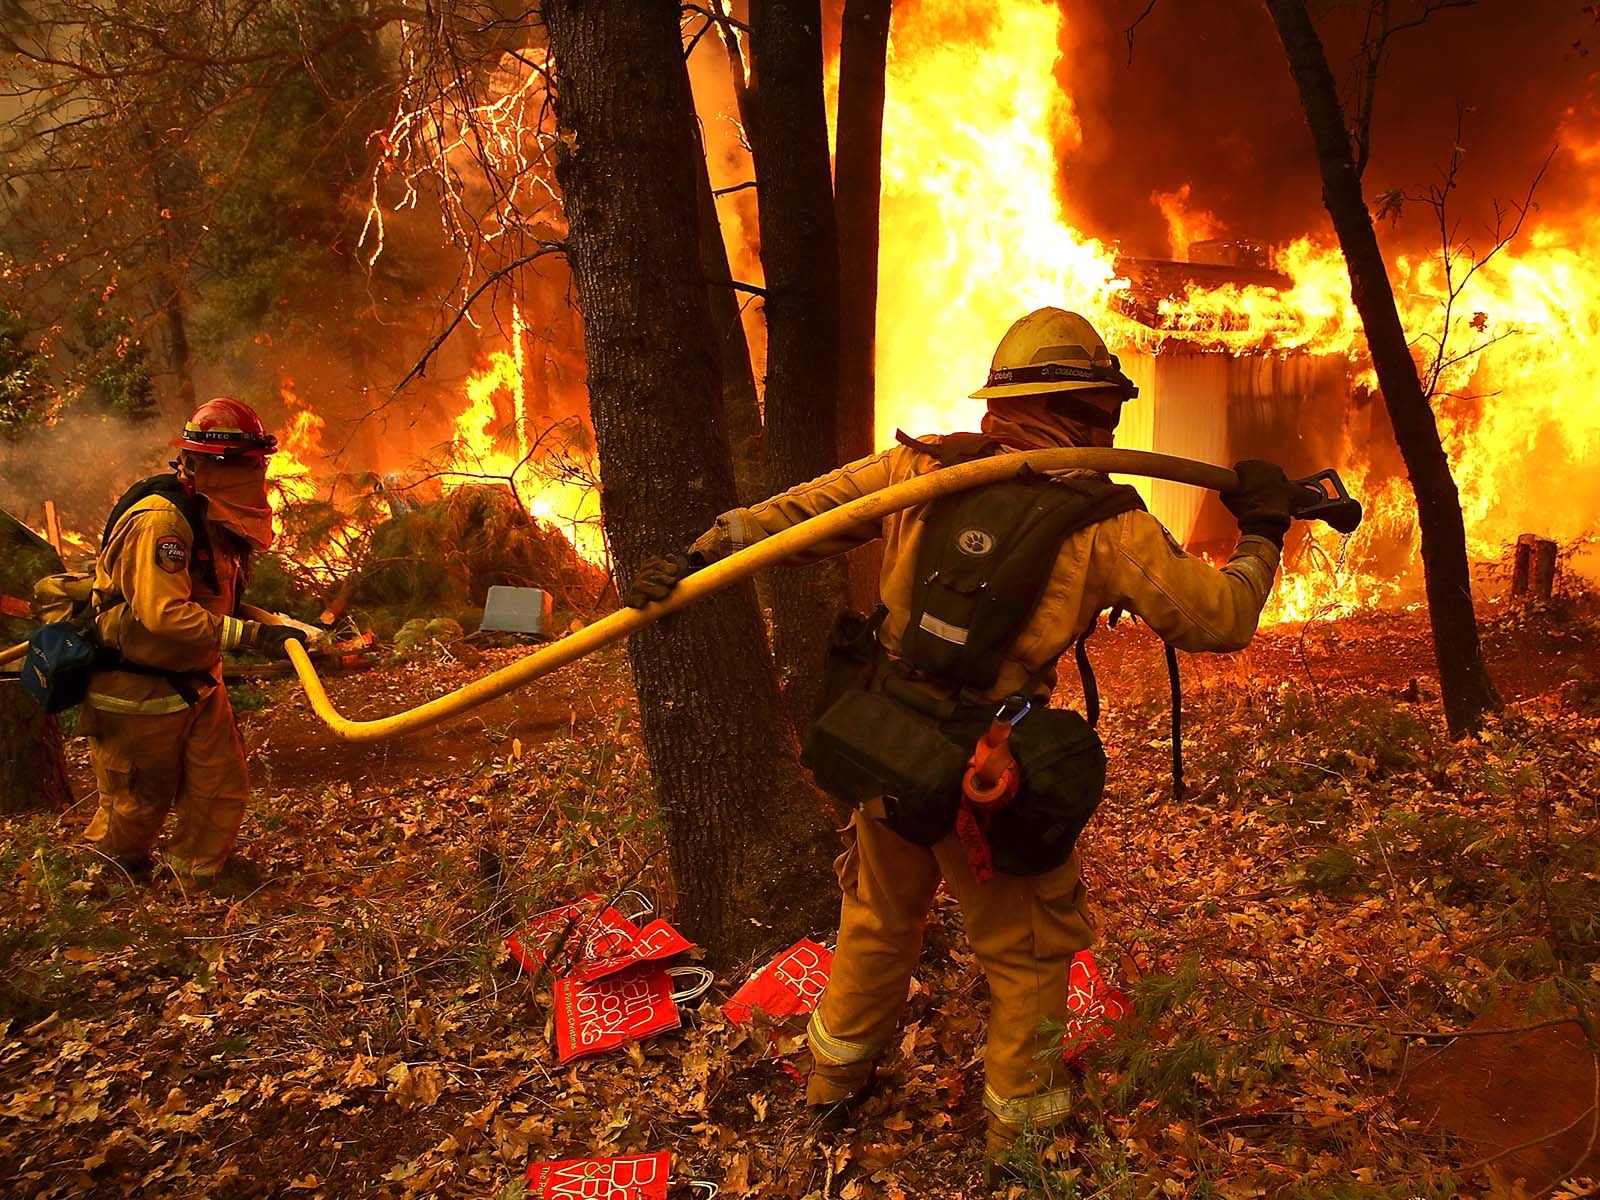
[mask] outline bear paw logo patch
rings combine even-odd
[[[159,568],[167,573],[178,574],[187,568],[188,551],[181,539],[175,536],[163,536],[157,540],[155,548],[156,561]]]
[[[982,557],[988,555],[994,547],[994,538],[988,532],[975,528],[970,528],[960,532],[956,540],[957,547],[961,553],[973,557]]]

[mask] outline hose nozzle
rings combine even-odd
[[[1362,504],[1351,496],[1335,470],[1329,469],[1291,482],[1306,491],[1305,503],[1294,510],[1294,518],[1302,520],[1321,520],[1339,533],[1349,535],[1360,525],[1363,515]]]

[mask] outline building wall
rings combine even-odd
[[[1240,356],[1170,346],[1155,355],[1133,354],[1124,357],[1124,368],[1141,388],[1141,395],[1125,408],[1117,444],[1224,465],[1249,457],[1279,462],[1291,476],[1305,475],[1337,463],[1344,440],[1344,423],[1350,404],[1350,364],[1343,358],[1267,354]],[[1138,486],[1153,512],[1186,547],[1227,552],[1237,531],[1231,518],[1214,493],[1167,481],[1128,480]]]

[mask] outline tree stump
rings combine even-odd
[[[39,808],[64,809],[73,801],[66,770],[63,738],[56,718],[46,714],[25,694],[17,680],[2,680],[0,684],[0,814],[8,815]]]

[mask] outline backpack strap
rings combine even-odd
[[[992,456],[1002,448],[1002,442],[982,433],[962,432],[947,434],[935,440],[914,438],[898,428],[895,435],[898,443],[936,458],[942,468]]]
[[[1181,802],[1185,795],[1182,748],[1182,710],[1181,685],[1177,652],[1172,643],[1166,642],[1164,646],[1169,679],[1171,704],[1172,768],[1174,802]]]
[[[102,536],[102,552],[119,522],[140,502],[154,495],[166,500],[179,510],[191,530],[192,546],[192,562],[202,570],[213,589],[219,586],[216,565],[206,526],[206,503],[203,497],[190,493],[174,472],[141,479],[127,489],[114,505],[108,517]]]
[[[1076,641],[1074,645],[1074,654],[1080,678],[1084,698],[1086,719],[1091,727],[1097,726],[1101,705],[1097,680],[1087,650],[1087,641],[1097,628],[1098,617]]]

